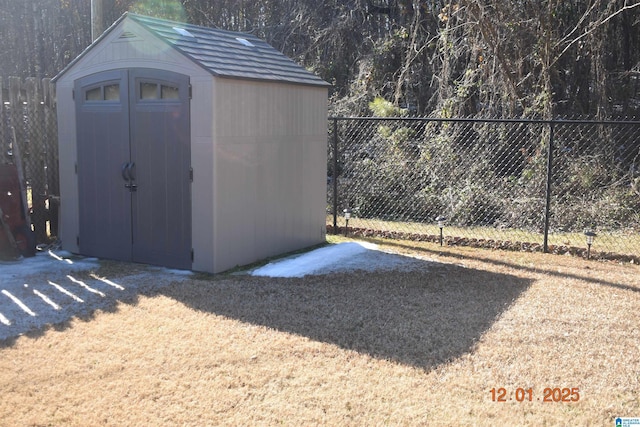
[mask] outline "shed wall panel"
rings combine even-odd
[[[267,257],[319,243],[324,240],[326,175],[327,88],[304,87],[282,84],[223,79],[216,79],[213,121],[214,141],[214,241],[216,272]]]

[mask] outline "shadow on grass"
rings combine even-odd
[[[530,286],[532,281],[513,276],[423,261],[420,267],[412,271],[354,272],[286,279],[245,276],[233,276],[188,282],[165,288],[162,293],[194,309],[306,337],[379,358],[425,369],[430,369],[470,351],[483,334],[520,294]]]
[[[640,287],[636,287],[620,283],[613,282],[583,275],[573,274],[550,269],[546,269],[542,266],[529,267],[517,264],[479,256],[464,255],[459,253],[448,253],[445,251],[426,248],[391,240],[364,239],[362,240],[378,243],[384,243],[385,245],[408,249],[414,252],[430,255],[435,255],[460,260],[468,259],[498,266],[507,267],[519,271],[523,271],[531,273],[539,273],[557,277],[574,279],[627,291],[640,292]],[[594,261],[585,260],[585,267],[590,262],[598,262]]]
[[[104,260],[94,266],[89,266],[80,270],[64,269],[52,264],[51,272],[47,272],[45,262],[56,263],[50,260],[39,260],[42,271],[30,275],[25,267],[17,264],[20,274],[11,275],[4,271],[4,281],[0,283],[0,349],[14,346],[20,337],[36,339],[45,335],[48,330],[63,331],[72,327],[75,321],[91,322],[98,312],[117,312],[121,303],[136,305],[142,295],[151,296],[158,294],[156,281],[144,280],[152,267],[135,264]],[[166,273],[166,270],[158,269],[158,274]]]

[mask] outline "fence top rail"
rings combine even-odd
[[[546,124],[550,125],[561,124],[580,124],[603,125],[640,125],[640,120],[609,120],[565,119],[558,118],[554,119],[520,119],[514,118],[510,119],[488,118],[448,118],[426,117],[358,117],[336,116],[331,116],[327,118],[332,121],[403,121],[426,122],[449,122],[472,123],[507,123],[530,124]]]

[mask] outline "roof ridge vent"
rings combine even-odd
[[[240,37],[236,37],[235,40],[247,47],[255,47],[255,45],[248,40],[244,38]]]

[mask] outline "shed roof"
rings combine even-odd
[[[103,39],[104,35],[112,31],[125,19],[129,19],[139,24],[160,39],[215,76],[223,77],[292,83],[319,86],[329,86],[331,85],[299,65],[264,41],[251,34],[223,30],[145,16],[127,12],[84,52],[53,79],[56,80],[89,50]],[[136,35],[122,33],[121,37],[132,37]]]

